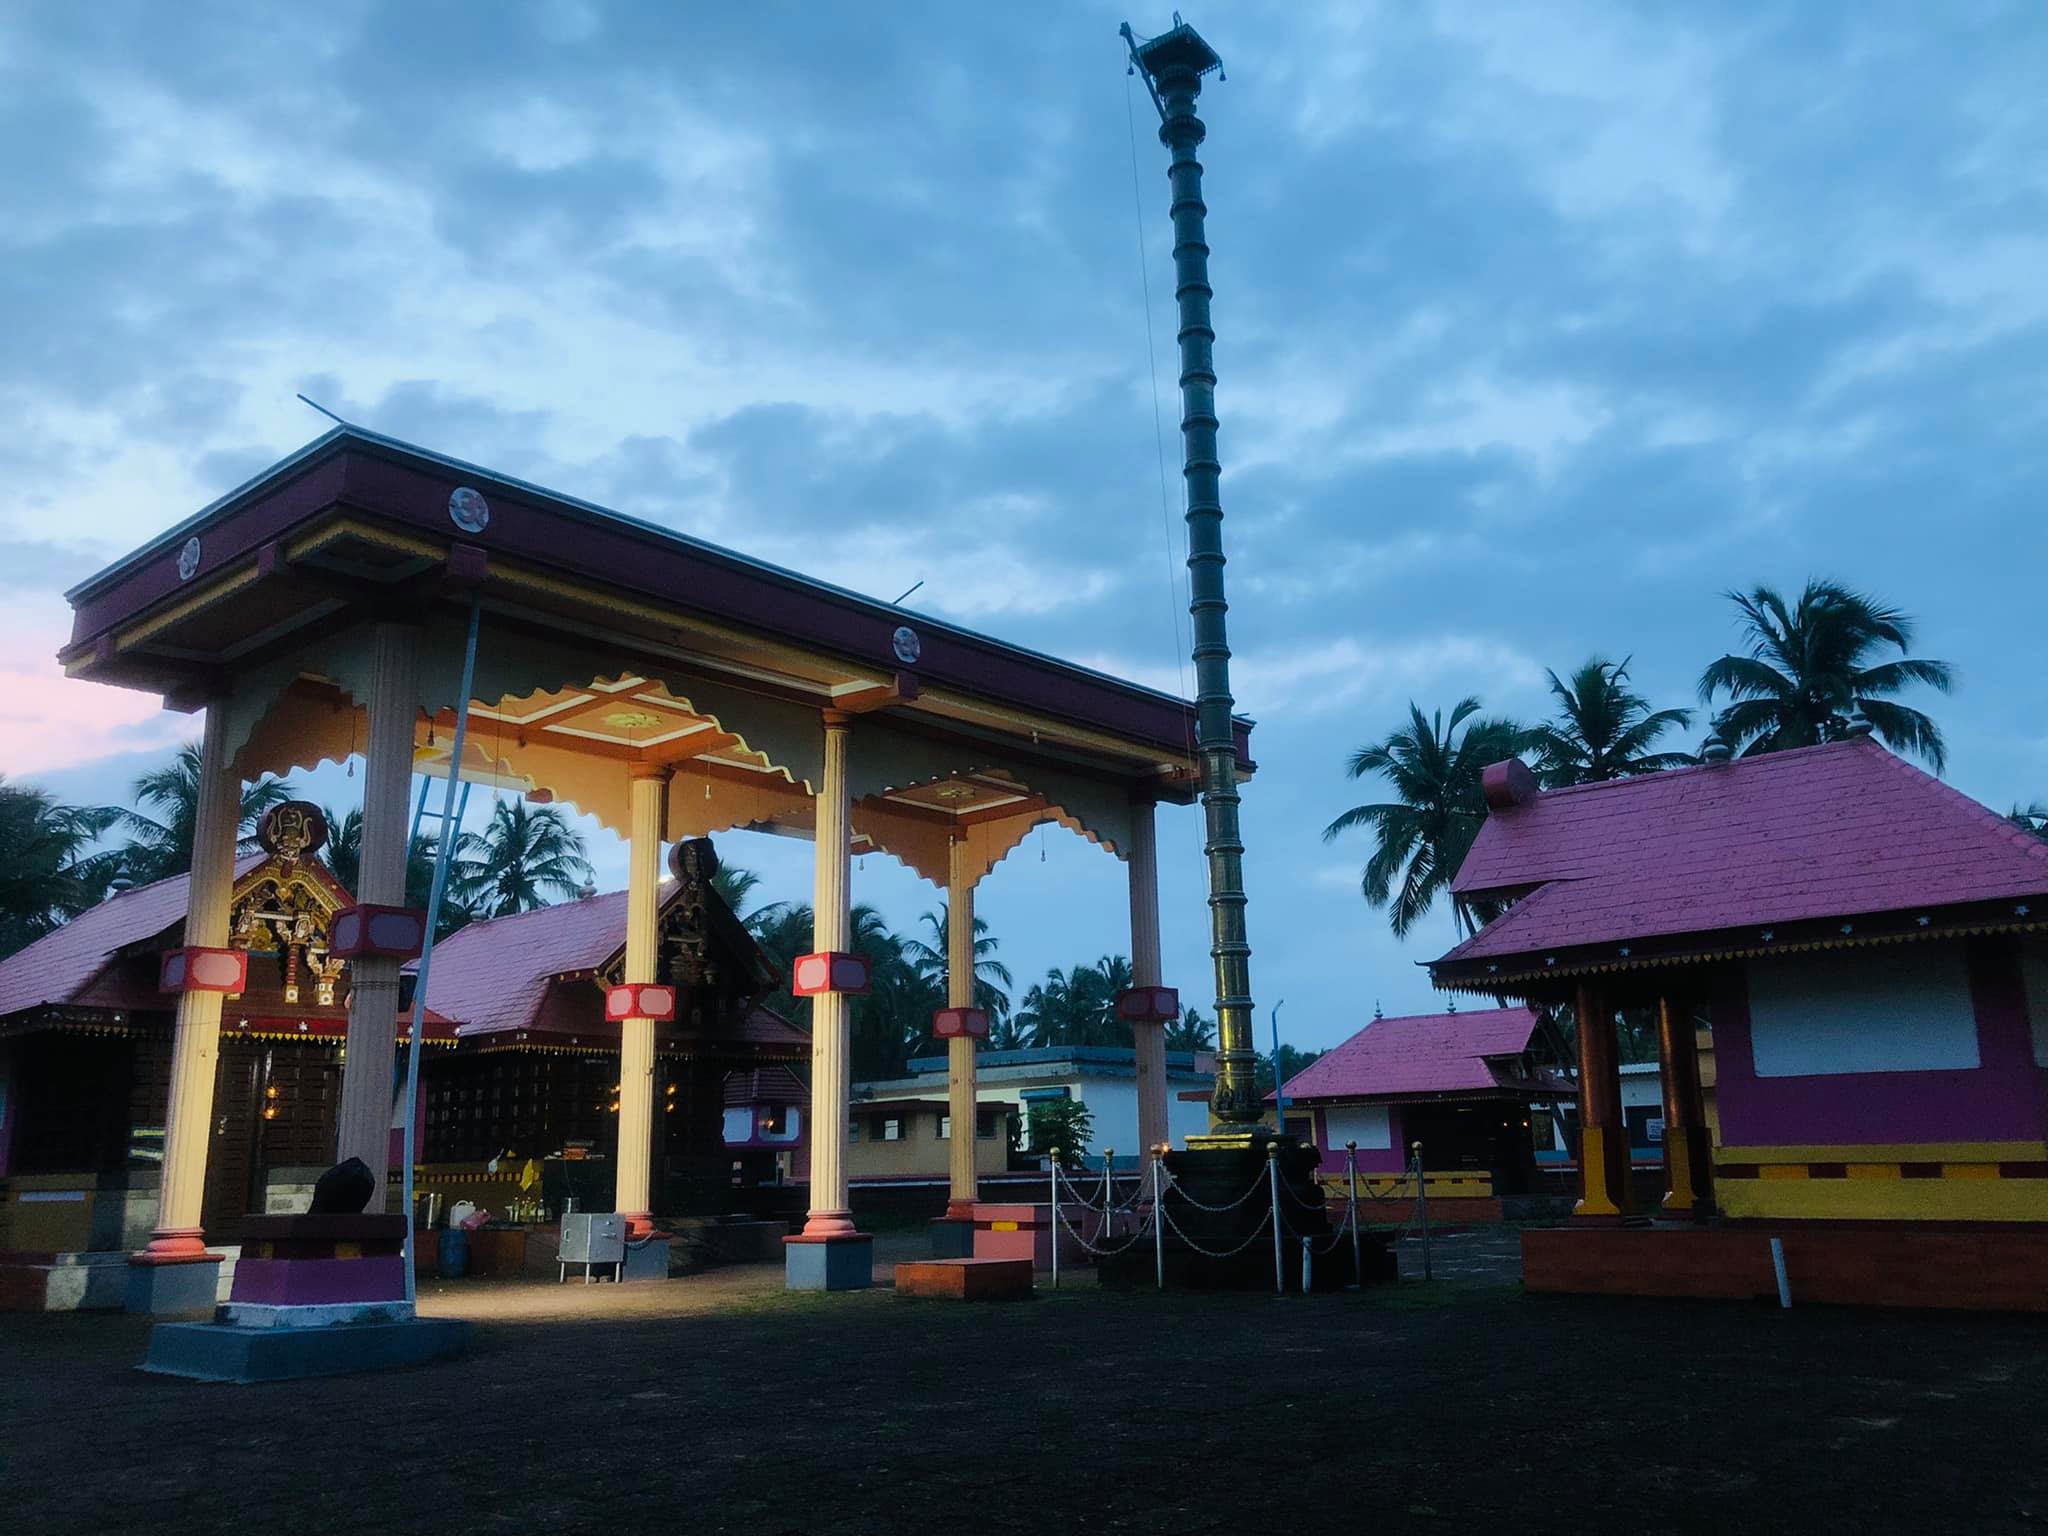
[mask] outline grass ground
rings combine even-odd
[[[656,1287],[485,1285],[442,1288],[425,1306],[477,1319],[472,1353],[431,1369],[247,1389],[182,1383],[136,1373],[146,1327],[121,1316],[0,1317],[0,1528],[10,1532],[631,1532],[1171,1532],[2031,1530],[2048,1514],[2048,1364],[2038,1321],[1522,1296],[1498,1238],[1439,1241],[1433,1283],[1315,1299],[1102,1293],[1083,1283],[1027,1303],[973,1307],[868,1294],[789,1296],[772,1268],[732,1269]]]

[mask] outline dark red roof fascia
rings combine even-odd
[[[383,441],[339,430],[294,460],[174,530],[175,535],[202,534],[201,574],[215,574],[335,506],[448,542],[457,541],[446,514],[450,491],[465,483],[485,489],[492,510],[489,528],[477,540],[492,554],[574,573],[659,603],[678,604],[685,593],[691,609],[733,627],[786,638],[892,676],[899,667],[892,650],[895,628],[909,621],[924,643],[916,671],[921,681],[1064,718],[1183,755],[1191,753],[1193,706],[774,568],[670,532]],[[179,590],[173,549],[154,559],[133,558],[74,590],[73,652]],[[1235,722],[1239,758],[1249,769],[1249,723]]]
[[[1588,974],[1646,971],[1680,964],[1798,953],[1868,944],[2048,930],[2048,891],[2038,900],[1997,899],[1981,902],[1874,913],[1855,913],[1816,919],[1634,939],[1627,942],[1555,947],[1466,959],[1447,958],[1426,964],[1434,985],[1449,989],[1522,995],[1518,983],[1539,983]]]

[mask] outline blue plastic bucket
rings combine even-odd
[[[469,1261],[469,1231],[459,1227],[450,1227],[439,1232],[437,1269],[439,1276],[445,1279],[458,1279],[467,1275]]]

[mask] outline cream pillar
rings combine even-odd
[[[409,803],[418,697],[419,628],[410,624],[385,620],[375,626],[366,712],[362,821],[357,900],[367,905],[404,906]],[[337,1161],[359,1157],[373,1174],[376,1190],[367,1209],[372,1214],[384,1212],[393,1111],[393,1077],[401,961],[385,956],[360,956],[350,963],[351,998],[345,1061],[337,1118]]]
[[[178,995],[158,1215],[152,1235],[141,1257],[146,1261],[170,1262],[203,1256],[202,1210],[211,1130],[223,993],[190,990]],[[227,700],[215,697],[206,709],[183,944],[221,949],[227,946],[240,809],[240,783],[226,753]]]
[[[1162,987],[1156,847],[1155,808],[1148,803],[1133,806],[1128,866],[1130,898],[1131,960],[1134,987]],[[1165,1030],[1164,1021],[1134,1021],[1133,1033],[1139,1139],[1146,1158],[1169,1139]]]
[[[845,1158],[850,1090],[848,997],[830,990],[813,997],[811,1077],[810,1208],[803,1236],[810,1238],[848,1236],[856,1231],[849,1212]],[[814,953],[846,953],[850,942],[850,812],[847,781],[849,717],[835,711],[825,711],[822,780],[815,801]]]
[[[615,1209],[626,1216],[629,1235],[640,1236],[651,1230],[651,1181],[654,1158],[654,1106],[655,1020],[630,1017],[621,1023]],[[656,981],[662,835],[666,824],[668,768],[637,764],[631,769],[628,903],[623,982],[640,985]]]
[[[948,1090],[951,1139],[949,1146],[950,1187],[948,1217],[970,1218],[979,1193],[976,1160],[978,1121],[976,1066],[977,1041],[969,1035],[957,1035],[948,1040]],[[974,879],[969,867],[968,845],[957,834],[949,847],[947,959],[947,1001],[950,1008],[972,1008],[975,1004]]]

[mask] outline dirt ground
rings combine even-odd
[[[2048,1334],[2032,1320],[1523,1297],[1510,1242],[1439,1237],[1432,1282],[1319,1298],[1107,1294],[1082,1281],[1031,1302],[974,1307],[869,1294],[787,1296],[778,1269],[751,1266],[651,1287],[449,1285],[424,1298],[426,1309],[477,1319],[471,1355],[438,1368],[262,1387],[202,1386],[137,1373],[147,1325],[121,1316],[0,1316],[0,1529],[12,1533],[246,1530],[276,1532],[858,1532],[1629,1531],[2023,1531],[2048,1520]]]

